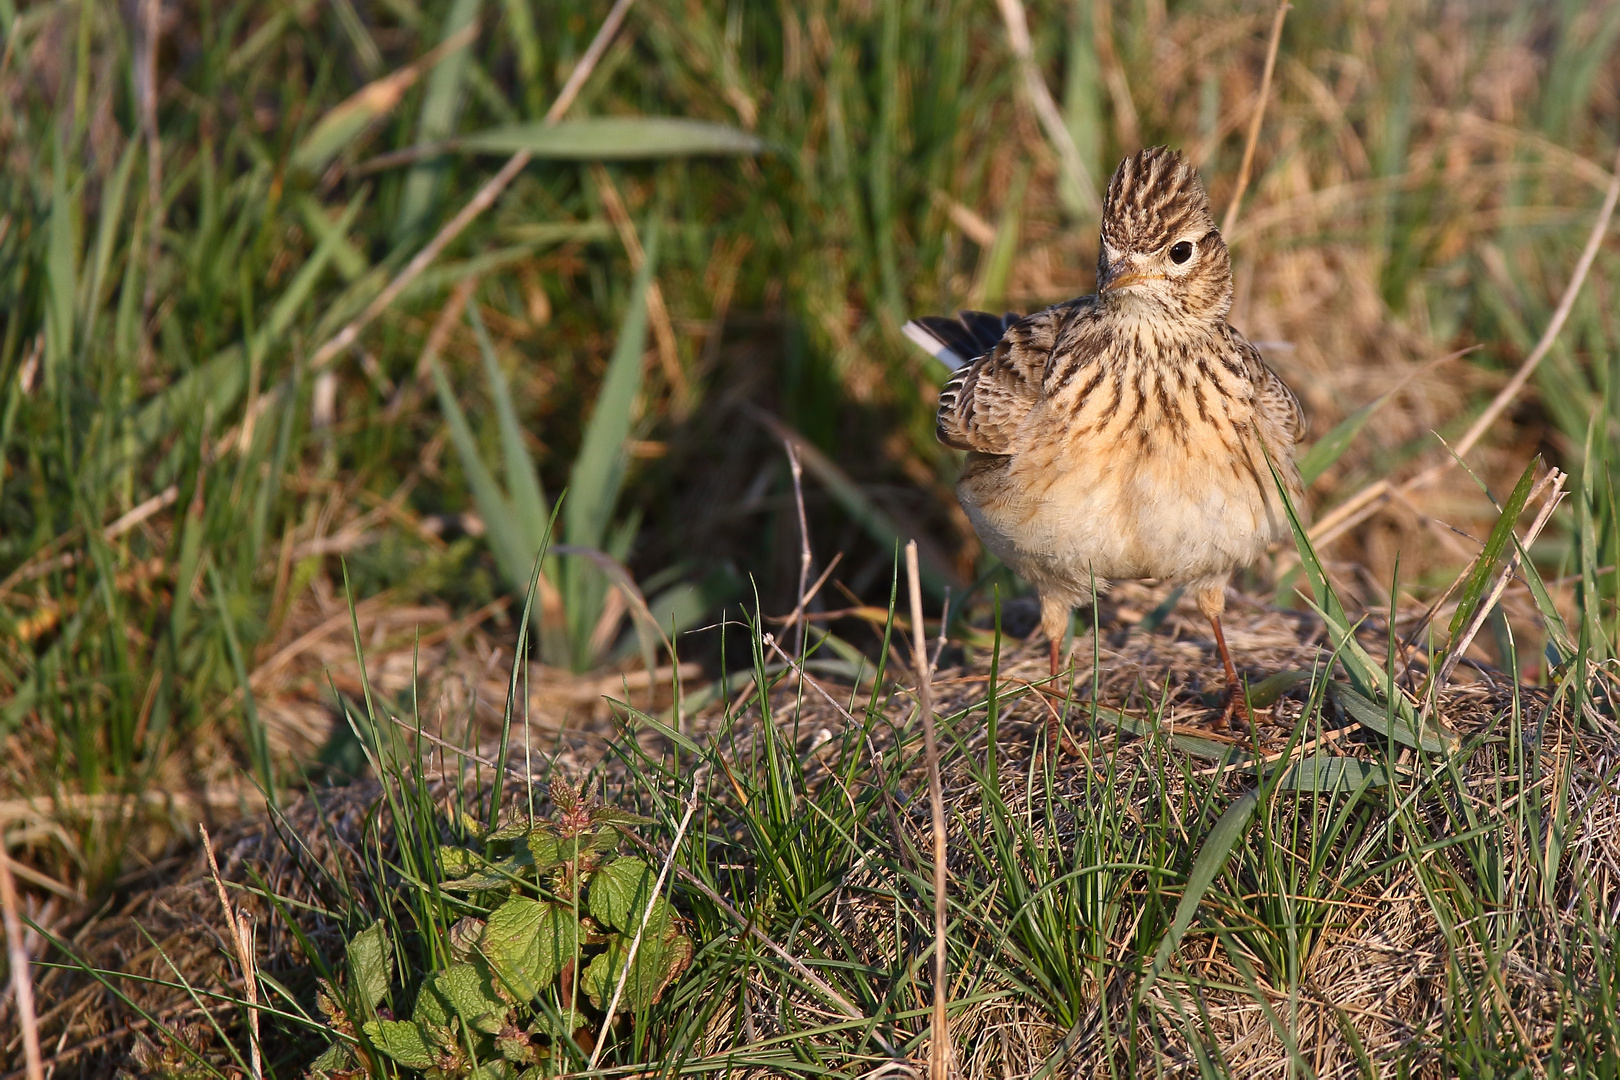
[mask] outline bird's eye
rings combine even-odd
[[[1193,255],[1193,244],[1188,241],[1180,241],[1173,245],[1169,251],[1170,259],[1177,264],[1185,264]]]

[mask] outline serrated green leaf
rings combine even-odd
[[[644,1010],[656,1002],[664,989],[689,964],[693,949],[691,939],[672,929],[664,936],[645,935],[638,948],[620,999],[620,1008],[632,1011]],[[591,1002],[599,1009],[606,1009],[625,966],[632,934],[622,934],[609,937],[607,951],[595,957],[586,969],[582,983]]]
[[[448,1027],[452,1013],[451,1007],[436,988],[432,978],[424,980],[418,994],[412,1012],[412,1021],[420,1025],[427,1031]]]
[[[574,955],[579,930],[571,912],[553,904],[515,896],[491,913],[480,942],[481,952],[515,998],[524,1002],[531,1001],[558,976],[564,963]]]
[[[402,1065],[417,1069],[426,1069],[432,1067],[434,1059],[422,1029],[413,1021],[378,1020],[366,1023],[363,1027],[364,1032],[377,1048]]]
[[[473,868],[481,864],[482,860],[476,853],[466,848],[443,846],[438,849],[439,866],[443,877],[451,879],[467,875]]]
[[[544,1006],[537,1013],[528,1030],[533,1034],[542,1035],[555,1039],[571,1038],[576,1031],[588,1022],[577,1009],[564,1010],[559,1012]]]
[[[459,962],[467,959],[481,937],[486,923],[482,920],[472,916],[465,916],[450,927],[449,936],[449,945],[452,958]]]
[[[604,805],[592,811],[590,817],[592,824],[630,825],[645,824],[653,824],[655,819],[642,816],[612,806]]]
[[[354,937],[347,946],[351,985],[370,1009],[375,1009],[387,994],[393,973],[392,950],[385,925],[379,920]]]
[[[467,835],[474,839],[484,839],[488,830],[487,825],[473,814],[462,808],[453,810],[452,815],[455,824]]]
[[[488,834],[486,838],[487,842],[497,842],[514,840],[526,835],[535,827],[533,821],[526,816],[520,815],[503,825]],[[544,521],[540,528],[544,529]]]
[[[491,973],[483,966],[471,963],[454,964],[433,977],[433,984],[438,993],[467,1027],[493,1034],[500,1030],[510,1006],[497,992],[493,984]]]
[[[496,862],[486,863],[484,868],[461,878],[443,883],[440,888],[450,891],[471,892],[511,886],[530,865],[526,852]]]
[[[461,109],[465,86],[472,59],[467,48],[449,53],[431,72],[423,92],[417,128],[417,141],[428,142],[443,139],[453,133]],[[396,243],[407,240],[426,224],[439,198],[446,179],[442,165],[419,162],[409,170],[400,194],[394,235]],[[452,0],[441,28],[441,42],[449,43],[477,20],[482,0]]]
[[[589,881],[589,907],[592,917],[602,924],[633,934],[640,928],[643,915],[650,902],[654,906],[645,932],[649,937],[662,935],[671,920],[672,912],[666,900],[655,896],[656,874],[645,862],[632,856],[615,860],[597,871]]]
[[[567,857],[564,852],[561,840],[557,837],[541,830],[534,830],[528,835],[526,845],[536,873],[543,873],[566,861]]]
[[[353,1055],[346,1043],[334,1042],[308,1066],[310,1076],[324,1076],[333,1072],[350,1069],[353,1065]]]

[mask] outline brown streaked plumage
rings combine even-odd
[[[913,322],[907,332],[942,358],[965,361],[940,394],[936,428],[941,442],[968,452],[957,492],[982,541],[1038,592],[1054,675],[1071,608],[1090,603],[1095,588],[1121,578],[1175,579],[1186,583],[1209,620],[1231,692],[1227,717],[1242,706],[1236,674],[1220,625],[1225,588],[1233,571],[1252,562],[1288,529],[1272,466],[1297,508],[1304,504],[1294,451],[1306,428],[1297,400],[1246,339],[1225,321],[1232,301],[1231,262],[1197,173],[1178,152],[1153,147],[1126,158],[1110,181],[1103,211],[1097,292],[1022,318],[965,313],[960,321],[932,318]]]

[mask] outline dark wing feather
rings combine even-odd
[[[1008,312],[1000,316],[984,312],[963,310],[958,312],[958,321],[971,337],[976,349],[968,355],[976,358],[993,350],[1008,330],[1023,317],[1019,314]]]
[[[954,355],[957,363],[963,365],[990,352],[1000,340],[1007,327],[1016,322],[1020,316],[1010,313],[1000,317],[981,312],[963,311],[955,318],[944,316],[923,316],[912,320]]]

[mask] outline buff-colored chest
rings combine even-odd
[[[1080,375],[1028,415],[1013,455],[971,459],[958,487],[962,502],[985,543],[1016,571],[1034,583],[1079,596],[1089,593],[1092,579],[1155,578],[1193,579],[1218,575],[1253,561],[1279,532],[1281,518],[1262,441],[1253,388],[1242,370],[1208,355],[1175,365],[1122,362]]]

